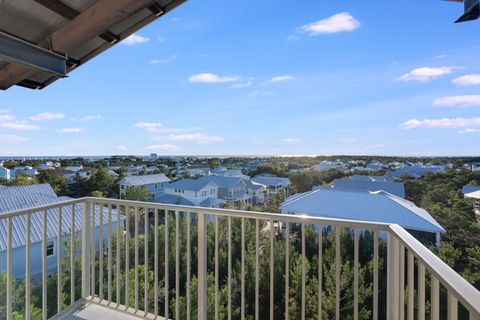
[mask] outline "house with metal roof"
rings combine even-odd
[[[467,185],[462,188],[462,192],[465,198],[470,199],[472,199],[474,207],[475,213],[480,216],[480,186]]]
[[[129,187],[135,187],[142,186],[146,188],[150,192],[153,201],[156,201],[157,197],[161,196],[164,192],[164,188],[171,180],[164,174],[151,174],[153,175],[132,176],[128,176],[121,179],[119,183],[120,189],[120,197],[124,197]]]
[[[218,185],[211,181],[200,179],[181,179],[166,185],[164,189],[164,194],[158,197],[154,202],[163,203],[195,206],[213,207],[218,207],[220,203],[218,200],[218,192],[219,188]]]
[[[39,184],[35,185],[4,187],[0,188],[0,214],[18,210],[25,209],[62,202],[72,198],[66,197],[58,197],[49,184]],[[82,208],[79,204],[62,206],[61,221],[62,243],[58,244],[58,234],[59,220],[58,209],[47,210],[47,243],[46,247],[47,271],[53,271],[56,267],[58,245],[64,246],[66,241],[70,238],[72,221],[73,216],[74,233],[80,233],[82,226]],[[12,219],[13,241],[13,256],[17,257],[13,269],[15,278],[22,278],[25,272],[26,216],[17,216]],[[31,214],[30,219],[31,270],[32,276],[42,271],[42,256],[43,210]],[[0,272],[4,272],[6,268],[7,240],[7,219],[1,219],[0,224]],[[99,243],[100,228],[104,229],[103,235],[107,235],[108,211],[105,207],[102,211],[99,206],[95,206],[95,223],[96,243]],[[111,220],[113,231],[117,226],[117,215],[112,213]],[[103,214],[103,227],[100,223],[100,214]]]
[[[267,186],[267,196],[273,196],[281,192],[286,197],[290,196],[290,182],[289,178],[279,177],[264,175],[258,175],[251,179],[253,182],[261,184]]]
[[[215,183],[218,187],[218,198],[225,201],[230,202],[241,201],[247,204],[252,203],[252,199],[247,193],[245,180],[241,178],[224,176],[209,175],[201,178],[198,180],[209,181]]]
[[[333,188],[337,189],[352,190],[376,191],[380,191],[382,190],[402,198],[405,198],[405,188],[403,182],[393,182],[371,181],[358,181],[346,179],[335,179],[333,183]]]
[[[352,181],[357,181],[376,182],[391,182],[394,181],[385,176],[379,176],[361,175],[352,175],[351,178]]]
[[[11,176],[10,169],[6,168],[1,165],[0,166],[0,180],[10,180],[11,178]]]
[[[244,180],[244,181],[246,185],[246,194],[252,197],[252,203],[256,205],[265,203],[265,202],[267,195],[267,186],[251,180],[252,179],[246,179],[248,180]]]
[[[426,210],[418,207],[412,202],[384,191],[375,191],[343,190],[332,188],[319,188],[313,191],[295,195],[286,199],[281,206],[282,213],[286,214],[305,215],[333,218],[374,222],[397,224],[408,230],[435,235],[435,242],[439,245],[440,235],[446,231]]]

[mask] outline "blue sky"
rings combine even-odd
[[[169,154],[218,155],[317,155],[346,154],[402,155],[479,155],[480,129],[480,47],[478,40],[479,21],[455,25],[453,21],[462,14],[463,5],[435,0],[417,1],[276,1],[190,0],[126,40],[42,91],[14,88],[0,93],[0,155],[58,155]]]

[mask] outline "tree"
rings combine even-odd
[[[114,177],[108,175],[107,170],[103,168],[94,171],[91,176],[87,183],[90,193],[94,191],[99,191],[103,193],[107,197],[112,198],[117,197],[118,192],[117,184]]]
[[[63,175],[59,174],[58,173],[51,170],[41,170],[37,178],[39,183],[45,183],[50,184],[50,185],[53,189],[57,195],[61,196],[62,195],[66,195],[67,193],[67,186],[68,188],[67,182]]]
[[[131,186],[133,187],[128,187],[125,194],[124,199],[128,200],[137,201],[150,201],[152,197],[150,193],[146,187],[142,186]]]

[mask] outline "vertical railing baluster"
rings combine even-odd
[[[111,304],[112,300],[112,208],[111,204],[108,204],[108,208],[107,227],[107,296],[108,304]]]
[[[305,262],[306,258],[305,231],[305,226],[303,222],[301,224],[301,320],[305,320],[306,298],[306,283],[305,285],[306,279]]]
[[[47,259],[46,253],[47,245],[47,210],[43,210],[43,219],[42,242],[42,296],[42,319],[45,320],[47,319],[47,267],[47,263],[46,259]]]
[[[431,278],[431,319],[434,320],[439,320],[440,318],[440,290],[439,281],[432,273]]]
[[[13,306],[13,300],[12,298],[13,294],[13,290],[12,286],[13,282],[12,265],[13,254],[13,250],[12,246],[13,242],[12,237],[13,229],[12,216],[7,219],[7,264],[7,277],[6,292],[7,298],[6,304],[7,320],[12,320]]]
[[[31,267],[30,263],[31,259],[31,215],[29,212],[26,216],[26,233],[25,237],[26,241],[26,257],[25,262],[26,260],[25,271],[26,271],[25,276],[25,320],[31,320]]]
[[[168,210],[165,210],[165,217],[164,226],[165,230],[164,235],[164,243],[165,245],[164,250],[165,260],[164,287],[164,293],[165,297],[164,304],[164,314],[165,312],[164,318],[167,319],[169,318],[169,223],[168,219],[169,217]]]
[[[274,320],[274,247],[273,249],[274,243],[274,221],[270,219],[270,320]]]
[[[121,257],[120,246],[120,234],[123,230],[120,228],[122,227],[121,220],[121,206],[117,204],[116,209],[116,306],[118,307],[120,304],[120,293],[121,295],[120,288],[120,262]]]
[[[448,300],[447,298],[448,308],[447,319],[450,320],[457,320],[458,318],[458,301],[456,297],[450,292],[448,292]]]
[[[187,311],[187,320],[191,320],[191,294],[190,290],[191,280],[191,229],[191,213],[187,211],[186,219],[187,217],[186,228],[186,234],[187,240],[186,238],[187,252],[186,251],[187,259],[187,269],[186,271],[187,275],[186,292],[187,308],[186,313]]]
[[[158,247],[158,217],[159,211],[158,209],[154,209],[154,314],[155,320],[158,316],[158,280]]]
[[[61,313],[62,307],[62,300],[61,300],[63,288],[62,273],[62,254],[63,250],[62,245],[62,208],[61,205],[58,209],[58,214],[57,218],[58,222],[57,229],[57,314]]]
[[[289,282],[290,272],[290,250],[289,241],[290,233],[289,228],[290,230],[290,226],[289,222],[285,222],[286,226],[285,231],[285,320],[289,320],[289,290],[290,286]]]
[[[75,247],[75,223],[76,219],[75,210],[75,204],[72,204],[71,208],[70,235],[70,305],[73,305],[75,302]]]
[[[99,205],[99,296],[100,300],[103,300],[104,296],[103,288],[104,280],[104,238],[103,234],[104,224],[104,204],[102,203],[100,204]]]
[[[340,237],[341,233],[340,226],[336,225],[335,228],[335,247],[336,245],[335,254],[335,309],[336,319],[339,320],[340,318],[340,285],[341,277],[340,279],[341,273],[341,254]]]
[[[413,255],[409,250],[407,254],[408,260],[407,272],[408,290],[407,319],[409,320],[413,320],[414,318],[414,257]],[[403,294],[400,295],[403,296]]]
[[[81,269],[82,285],[81,294],[81,298],[85,299],[91,294],[90,281],[90,250],[89,246],[91,242],[90,237],[90,205],[88,202],[84,202],[82,206],[82,225],[81,230],[82,234],[81,247],[82,252],[81,263],[82,268]]]
[[[373,320],[378,320],[379,316],[379,300],[378,296],[379,284],[379,267],[378,263],[379,255],[379,249],[378,230],[374,228],[373,234],[374,232],[374,246],[373,263],[374,267],[373,276]]]
[[[175,211],[175,319],[180,319],[180,306],[179,302],[180,298],[180,236],[179,215],[180,215],[179,211]]]
[[[139,312],[138,311],[139,305],[139,271],[138,273],[139,265],[139,229],[138,231],[139,225],[139,208],[135,206],[134,220],[135,218],[134,225],[134,263],[135,267],[134,272],[135,272],[134,277],[134,303],[135,313]]]
[[[148,279],[149,271],[149,265],[148,260],[149,256],[148,243],[149,232],[148,234],[149,225],[148,221],[149,215],[149,209],[147,208],[143,208],[144,212],[144,247],[144,314],[147,315],[149,311],[148,304],[149,306],[149,283]]]
[[[227,279],[228,295],[228,307],[227,305],[228,320],[231,320],[232,316],[232,241],[231,218],[232,217],[228,216],[227,237],[227,241],[228,267],[227,274],[228,281]]]
[[[418,314],[417,316],[418,320],[425,320],[425,267],[419,260],[418,263]]]
[[[216,214],[215,219],[215,253],[214,251],[215,258],[214,256],[215,262],[215,320],[219,320],[219,218]]]
[[[387,278],[387,318],[393,320],[398,320],[400,313],[400,279],[400,274],[399,261],[400,253],[399,247],[400,247],[398,239],[390,232],[388,235],[388,255]]]
[[[359,232],[359,228],[355,228],[354,231],[354,320],[358,320],[359,314]]]
[[[129,298],[130,292],[129,294],[130,276],[130,262],[129,255],[130,249],[129,251],[130,243],[130,207],[126,206],[125,209],[126,217],[125,240],[125,309],[128,310],[129,306]]]
[[[197,291],[198,301],[197,316],[198,320],[207,320],[207,237],[206,218],[204,213],[199,212],[197,213],[198,217],[198,293]]]
[[[245,254],[246,256],[245,249],[245,219],[243,216],[241,219],[241,320],[245,320]]]
[[[91,254],[91,296],[92,300],[95,296],[96,290],[96,281],[95,277],[96,269],[96,232],[95,228],[96,224],[96,205],[97,204],[93,203],[93,207],[91,211],[92,218],[91,221]]]
[[[323,226],[319,224],[318,229],[319,227],[318,234],[318,320],[322,320],[322,315],[323,309],[322,311],[323,290],[323,256]]]
[[[405,299],[404,295],[405,291],[405,248],[403,244],[399,242],[399,288],[400,292],[399,299],[399,318],[400,320],[404,320],[405,316]]]
[[[259,248],[260,244],[259,235],[259,221],[260,220],[256,219],[255,233],[256,237],[255,244],[255,293],[255,320],[259,320]]]

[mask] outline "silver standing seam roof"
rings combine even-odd
[[[336,189],[357,190],[378,191],[382,190],[400,197],[405,199],[405,188],[403,182],[394,182],[372,181],[359,181],[343,179],[335,179],[332,186]]]
[[[2,214],[12,211],[57,203],[72,199],[69,197],[58,197],[48,183],[39,185],[32,185],[0,188],[0,251],[7,251],[7,241],[8,219],[1,219]],[[66,235],[70,234],[71,221],[72,217],[72,209],[74,214],[74,229],[76,233],[82,229],[82,204],[62,206],[62,233]],[[26,231],[26,216],[17,216],[12,219],[13,243],[13,248],[24,246],[26,243],[25,235]],[[43,227],[43,212],[36,212],[31,214],[31,223],[30,228],[32,244],[42,241]],[[56,239],[58,235],[58,209],[49,209],[47,212],[47,239]],[[95,205],[95,226],[100,226],[100,207]],[[103,214],[104,225],[108,223],[108,209],[104,207]],[[115,223],[117,220],[116,210],[112,209],[111,223]]]
[[[132,176],[126,177],[121,180],[121,184],[123,185],[130,186],[140,186],[154,184],[170,182],[170,179],[164,174],[152,174],[154,175],[150,175]]]

